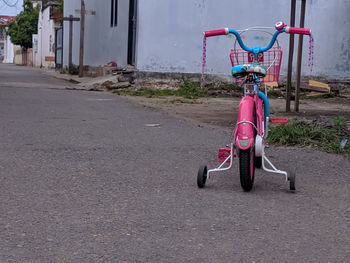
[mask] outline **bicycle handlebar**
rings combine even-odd
[[[289,27],[285,24],[282,22],[278,22],[275,26],[276,30],[269,44],[264,48],[257,47],[249,48],[245,46],[239,33],[235,30],[227,28],[218,29],[214,30],[209,30],[204,32],[204,36],[206,37],[210,37],[222,35],[234,34],[236,37],[239,44],[243,50],[257,54],[261,52],[264,52],[270,49],[274,44],[279,34],[285,32],[285,33],[296,34],[309,35],[311,34],[311,30],[307,28],[303,28]]]
[[[204,33],[205,37],[210,37],[214,36],[225,35],[229,34],[229,29],[227,28],[223,28],[221,29],[212,30],[206,31]]]
[[[294,34],[298,34],[309,35],[311,34],[311,30],[307,28],[302,28],[290,27],[286,27],[285,30],[286,33]]]

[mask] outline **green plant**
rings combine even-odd
[[[345,130],[347,125],[346,121],[344,116],[338,116],[334,118],[333,117],[332,123],[333,121],[334,127],[338,132],[341,132]]]
[[[269,90],[267,93],[268,97],[273,98],[284,97],[284,95],[280,89],[271,89],[273,90]]]
[[[218,84],[212,87],[213,89],[218,90],[232,91],[236,91],[243,92],[243,87],[236,84],[237,83],[223,82],[219,82]],[[211,89],[211,87],[208,87],[208,89]]]
[[[332,98],[337,97],[337,94],[333,92],[323,94],[319,94],[315,96],[309,96],[310,93],[308,92],[301,92],[300,97],[302,99],[314,100],[323,99]]]
[[[58,8],[59,12],[63,14],[64,8],[64,0],[58,0]]]
[[[142,96],[150,98],[153,97],[176,96],[182,97],[188,99],[196,99],[202,97],[206,97],[208,94],[206,88],[202,88],[199,83],[193,82],[188,80],[184,80],[184,84],[179,87],[179,89],[157,89],[147,88],[133,89],[133,88],[118,90],[112,92],[119,95]]]
[[[175,90],[175,95],[181,96],[185,98],[192,99],[196,99],[201,97],[205,97],[208,95],[208,91],[207,88],[203,87],[201,87],[199,82],[193,82],[187,79],[184,79],[184,84],[180,86],[180,87],[176,92]]]
[[[39,11],[40,5],[34,8],[31,0],[25,0],[23,4],[23,11],[17,16],[15,21],[9,23],[9,28],[8,33],[11,37],[11,41],[16,45],[19,45],[24,48],[27,49],[32,47],[32,35],[37,33],[38,21]]]
[[[311,147],[319,149],[324,151],[336,153],[342,153],[350,155],[350,145],[348,144],[343,148],[340,147],[340,143],[344,137],[350,136],[349,135],[346,130],[346,125],[345,118],[341,116],[333,119],[334,127],[323,127],[316,124],[308,124],[297,119],[292,120],[289,124],[286,125],[274,126],[270,128],[269,135],[267,141],[278,145],[293,146],[297,145],[305,147]]]
[[[63,21],[64,5],[64,0],[58,0],[58,11],[61,15],[62,13],[62,17],[59,21],[60,25],[63,26]]]
[[[73,64],[71,68],[69,70],[68,68],[69,74],[74,75],[78,75],[79,73],[79,66]]]
[[[166,89],[162,90],[158,90],[149,88],[141,88],[139,89],[129,88],[127,89],[115,90],[112,92],[118,95],[140,96],[151,98],[154,97],[170,96],[174,96],[175,94],[175,90]]]

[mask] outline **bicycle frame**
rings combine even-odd
[[[268,125],[269,121],[268,110],[268,100],[266,95],[259,90],[259,78],[257,82],[253,84],[254,88],[253,94],[245,88],[244,96],[239,105],[237,123],[234,132],[233,141],[230,147],[230,155],[216,168],[208,170],[207,175],[209,179],[210,173],[228,170],[232,167],[235,153],[234,151],[238,152],[240,150],[246,150],[254,147],[256,157],[262,157],[262,167],[265,171],[278,174],[281,174],[285,176],[285,180],[288,181],[288,172],[277,169],[267,157],[266,157],[264,149],[264,140],[268,134]],[[231,163],[226,167],[223,165],[229,161]],[[265,161],[270,167],[269,169],[266,165]],[[252,85],[250,82],[248,85]]]
[[[221,29],[205,31],[204,34],[205,38],[215,36],[232,34],[236,36],[237,41],[242,49],[252,54],[252,64],[246,65],[238,65],[233,67],[232,72],[233,77],[238,78],[245,77],[244,86],[244,96],[239,105],[237,122],[230,148],[219,148],[219,161],[223,162],[216,168],[208,170],[206,166],[201,166],[198,172],[197,179],[198,188],[203,188],[206,180],[211,175],[209,173],[227,170],[232,167],[234,156],[236,151],[240,158],[240,176],[242,188],[246,191],[251,191],[254,181],[255,157],[261,158],[257,167],[262,167],[265,171],[284,175],[286,180],[290,182],[290,190],[295,191],[295,172],[287,173],[286,171],[278,170],[266,156],[264,149],[264,139],[268,136],[269,110],[269,102],[266,95],[266,85],[265,92],[260,91],[260,78],[266,76],[268,69],[260,65],[259,58],[259,54],[267,51],[272,48],[279,34],[283,33],[287,33],[311,35],[311,30],[306,28],[299,28],[289,27],[282,22],[278,22],[275,26],[276,30],[270,42],[267,46],[262,48],[258,46],[250,48],[244,45],[239,32],[232,29],[225,28]],[[224,167],[227,162],[229,166]],[[266,164],[270,167],[269,169]]]

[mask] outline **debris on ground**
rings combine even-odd
[[[322,93],[330,93],[331,89],[329,85],[325,83],[313,80],[309,80],[309,87],[307,88],[303,88],[305,89],[313,91],[316,91]]]
[[[108,63],[107,62],[106,66],[111,67],[118,67],[117,63],[114,61],[112,61]]]

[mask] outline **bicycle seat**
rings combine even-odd
[[[241,78],[246,76],[252,73],[256,74],[257,76],[261,78],[265,77],[267,73],[267,69],[263,66],[258,64],[246,64],[242,65],[237,65],[232,68],[232,76],[235,78]]]

